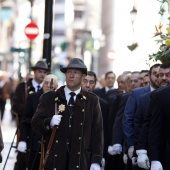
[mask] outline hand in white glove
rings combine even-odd
[[[100,165],[97,163],[92,163],[90,167],[90,170],[100,170]]]
[[[136,166],[137,164],[137,158],[136,157],[132,157],[132,165]]]
[[[147,151],[142,149],[140,150],[136,150],[136,154],[138,155],[137,159],[137,163],[140,168],[149,169],[150,168],[150,164],[149,159],[147,155]]]
[[[119,144],[114,144],[113,146],[109,146],[108,149],[108,153],[112,155],[121,154],[122,150],[122,146]]]
[[[128,155],[130,159],[132,159],[134,150],[134,146],[130,146],[128,150]]]
[[[26,153],[27,145],[25,141],[20,141],[18,144],[17,150],[20,152]]]
[[[59,125],[60,124],[62,115],[54,115],[51,120],[50,125],[52,129],[54,125]]]
[[[124,154],[123,157],[123,161],[126,165],[127,164],[128,158],[127,154]]]
[[[158,161],[151,161],[151,169],[149,170],[163,170],[163,168],[160,162]]]
[[[105,158],[102,158],[101,164],[101,168],[104,169],[105,167]]]

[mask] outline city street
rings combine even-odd
[[[12,148],[10,152],[9,157],[10,158],[6,159],[9,152],[10,147],[14,137],[16,130],[15,122],[12,122],[11,119],[11,113],[10,111],[11,107],[9,99],[6,104],[5,110],[4,117],[3,121],[1,123],[2,135],[3,133],[4,148],[2,152],[3,160],[3,161],[0,165],[0,169],[3,170],[13,170],[14,165],[16,158],[16,149],[12,147]],[[14,140],[14,142],[13,146],[15,146],[15,141],[17,140]],[[4,167],[5,161],[6,163],[5,169]],[[7,163],[6,161],[7,159]]]

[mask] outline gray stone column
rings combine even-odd
[[[110,62],[107,58],[107,54],[109,50],[114,50],[114,15],[114,4],[115,0],[102,0],[102,8],[101,25],[102,33],[105,37],[105,44],[104,46],[100,48],[98,58],[98,74],[99,76],[108,71],[113,69],[113,62]]]

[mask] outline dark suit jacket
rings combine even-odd
[[[116,116],[115,121],[113,126],[112,139],[112,145],[115,144],[119,144],[123,145],[123,136],[122,121],[123,115],[126,104],[127,101],[130,94],[130,92],[128,93],[122,93],[121,95],[121,99],[118,110]]]
[[[92,92],[94,93],[99,97],[107,101],[108,101],[108,99],[110,95],[114,95],[118,94],[118,90],[117,89],[113,89],[109,90],[106,94],[105,87],[104,87],[100,89],[96,89]]]
[[[154,102],[153,107],[152,118],[150,124],[148,145],[150,158],[151,161],[155,160],[160,161],[162,165],[164,170],[169,170],[170,168],[170,162],[169,164],[170,156],[170,101],[170,86],[168,86],[164,88],[157,91],[156,92],[154,98],[153,97]]]
[[[137,88],[133,90],[132,89],[131,95],[130,95],[126,104],[124,113],[123,118],[123,127],[124,139],[126,144],[129,149],[130,146],[134,146],[134,116],[136,112],[137,106],[139,101],[139,97],[144,94],[150,92],[150,86],[146,86],[146,87]]]
[[[103,157],[106,158],[108,146],[108,128],[109,114],[109,107],[108,103],[104,100],[100,98],[99,97],[99,101],[102,113],[103,121],[104,138],[104,146],[103,153]]]
[[[121,99],[121,94],[113,96],[111,100],[110,99],[109,109],[110,107],[109,118],[108,128],[109,136],[109,140],[108,145],[112,145],[112,139],[113,127],[115,120],[116,115],[118,110]]]
[[[149,131],[150,123],[152,117],[152,113],[154,101],[154,96],[156,92],[159,89],[155,90],[151,92],[150,91],[149,100],[149,102],[147,110],[143,120],[142,125],[139,136],[137,144],[136,149],[143,149],[148,150],[148,135]],[[145,95],[148,95],[149,93],[147,94]]]
[[[134,131],[135,145],[137,144],[141,130],[143,121],[145,116],[147,112],[148,107],[150,99],[150,93],[151,92],[147,93],[139,97],[139,102],[137,108],[137,110],[134,117]]]

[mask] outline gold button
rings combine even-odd
[[[46,128],[48,130],[51,128],[47,125]]]
[[[53,169],[56,170],[56,168]]]
[[[56,143],[58,143],[58,140],[56,140]]]
[[[84,109],[82,109],[82,112],[84,112]]]

